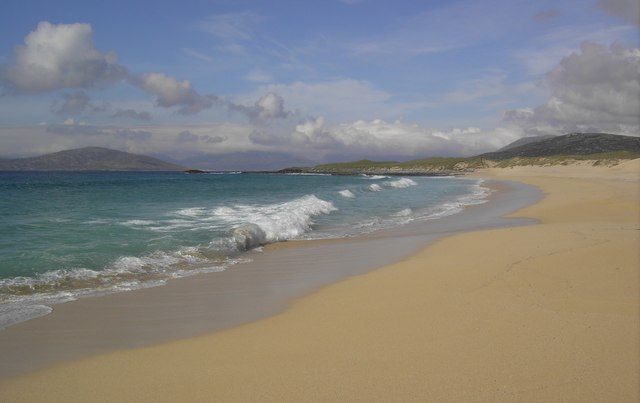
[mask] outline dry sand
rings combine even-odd
[[[327,287],[296,302],[282,314],[225,331],[146,348],[122,351],[71,362],[0,382],[0,401],[86,402],[91,401],[319,401],[569,401],[636,402],[640,400],[640,159],[611,168],[581,166],[563,167],[527,167],[479,172],[476,176],[513,179],[539,186],[547,197],[516,215],[540,219],[540,225],[465,233],[442,239],[409,259]]]

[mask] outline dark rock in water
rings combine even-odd
[[[186,170],[185,173],[192,174],[205,174],[210,172],[202,170],[194,169],[188,169],[190,170]]]

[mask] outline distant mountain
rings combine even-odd
[[[585,155],[624,151],[636,153],[640,153],[640,137],[636,137],[617,135],[602,133],[573,133],[570,134],[548,138],[541,140],[518,145],[514,143],[498,151],[483,154],[479,156],[486,159],[503,160],[516,157],[545,157],[561,155]]]
[[[151,157],[98,147],[88,147],[84,148],[63,151],[30,158],[0,160],[0,171],[87,171],[91,170],[102,171],[180,171],[188,169],[178,165],[165,162]]]
[[[541,135],[539,136],[530,136],[521,138],[501,148],[496,152],[506,151],[517,147],[529,144],[556,137],[555,135]]]

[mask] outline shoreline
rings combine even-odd
[[[267,245],[264,252],[253,251],[248,254],[252,262],[235,265],[225,271],[176,279],[162,286],[82,299],[56,305],[52,313],[20,323],[0,331],[0,353],[5,359],[0,362],[0,379],[64,362],[111,351],[142,347],[223,330],[278,314],[297,299],[313,293],[323,287],[395,262],[415,253],[436,239],[454,232],[468,231],[480,228],[524,224],[529,221],[508,220],[500,217],[540,198],[537,189],[510,182],[504,184],[490,181],[486,184],[493,190],[487,202],[479,205],[466,206],[462,212],[449,216],[414,223],[351,238],[293,241]]]
[[[408,255],[360,275],[352,275],[296,300],[280,313],[222,331],[146,347],[111,352],[74,361],[65,361],[50,368],[0,381],[0,388],[9,401],[135,400],[140,401],[210,400],[231,401],[320,401],[341,400],[364,401],[636,401],[639,397],[640,299],[637,246],[640,239],[639,182],[640,159],[614,168],[561,167],[487,170],[474,175],[499,180],[518,180],[540,188],[546,197],[510,216],[537,219],[539,225],[480,227],[467,231],[437,232],[437,239]],[[481,219],[482,204],[465,210],[466,216]],[[402,240],[420,238],[409,232]],[[399,239],[399,234],[391,234],[384,240]]]

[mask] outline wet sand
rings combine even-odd
[[[432,221],[431,236],[424,235],[424,225],[362,239],[288,248],[259,255],[254,262],[265,267],[269,256],[278,258],[271,265],[282,270],[297,259],[298,267],[330,265],[361,266],[342,281],[322,288],[322,283],[306,289],[296,277],[281,277],[262,293],[276,295],[287,289],[300,287],[298,295],[288,296],[267,310],[281,313],[216,332],[202,328],[203,335],[125,351],[121,345],[109,346],[110,353],[59,363],[51,367],[0,381],[0,393],[6,401],[447,401],[637,401],[640,396],[640,312],[639,269],[640,215],[639,160],[612,168],[577,167],[523,168],[478,172],[483,177],[518,180],[538,187],[546,194],[543,200],[518,212],[516,216],[536,220],[540,224],[495,228],[508,222],[487,217],[489,211],[496,213],[502,203],[513,210],[513,192],[501,192],[505,199],[468,209],[447,223],[441,220]],[[142,294],[171,290],[170,286],[67,304],[53,314],[9,329],[24,336],[60,322],[65,308],[89,312],[87,304],[130,296],[121,313],[147,298]],[[202,281],[194,277],[176,286],[195,299],[193,288]],[[132,338],[146,339],[136,334],[166,320],[162,318],[141,323],[142,330],[131,330]],[[9,350],[5,341],[20,342],[0,334],[2,353]],[[327,277],[323,270],[310,270],[305,276]],[[288,305],[287,300],[318,290]],[[151,311],[162,300],[149,298]],[[187,318],[173,318],[174,328]],[[384,267],[370,272],[370,264]],[[345,277],[343,272],[326,285]],[[251,305],[249,312],[264,307]]]

